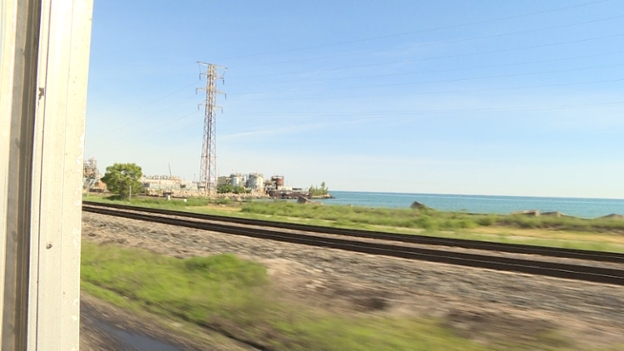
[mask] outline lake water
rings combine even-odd
[[[511,212],[524,210],[557,211],[569,215],[587,218],[599,217],[615,213],[624,215],[624,199],[559,198],[543,197],[495,196],[471,195],[459,195],[392,193],[330,191],[336,198],[321,201],[327,204],[363,206],[368,207],[401,208],[408,208],[415,200],[434,209],[445,211],[464,211],[474,213],[488,213],[507,214]]]

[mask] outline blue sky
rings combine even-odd
[[[148,174],[169,174],[169,163],[174,174],[190,179],[198,177],[203,128],[202,93],[197,60],[227,66],[221,90],[228,95],[218,97],[224,112],[217,112],[218,173],[224,175],[234,171],[284,175],[288,185],[305,187],[325,181],[331,190],[616,198],[624,198],[624,2],[618,0],[394,1],[95,1],[84,157],[96,157],[101,170],[115,162],[135,162]]]

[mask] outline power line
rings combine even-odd
[[[439,114],[470,113],[468,112],[494,112],[517,111],[543,111],[556,110],[579,109],[591,108],[605,106],[613,106],[624,105],[624,101],[606,101],[600,102],[547,106],[524,106],[492,107],[472,108],[450,109],[436,109],[403,111],[390,111],[368,112],[330,113],[301,113],[279,114],[270,112],[264,113],[235,113],[229,115],[234,117],[239,116],[260,116],[283,117],[337,117],[360,116],[405,116],[416,115]],[[148,134],[144,133],[140,134],[148,136],[147,140],[152,140],[157,136],[161,135],[169,132],[166,131],[154,134],[150,133]],[[189,116],[195,112],[183,116],[179,120]]]
[[[301,71],[273,73],[262,75],[241,76],[243,78],[251,78],[271,76],[299,74],[318,73],[350,69],[365,68],[386,66],[398,64],[403,64],[426,61],[441,59],[454,58],[487,54],[507,52],[557,46],[591,41],[596,40],[607,39],[624,36],[624,33],[620,33],[616,34],[574,40],[557,42],[546,44],[542,44],[520,47],[476,52],[450,55],[438,56],[407,60],[371,64],[355,66],[337,67],[312,71]]]
[[[455,113],[478,112],[505,111],[529,111],[556,110],[586,108],[601,106],[607,106],[624,105],[624,101],[608,101],[606,102],[599,102],[580,104],[574,104],[550,106],[524,106],[502,107],[468,108],[470,109],[435,109],[407,111],[391,111],[369,112],[330,113],[292,113],[286,114],[264,113],[235,113],[229,115],[234,117],[239,116],[260,116],[283,117],[336,117],[359,116],[379,116],[410,115]],[[151,140],[166,133],[170,134],[170,130],[165,130],[155,133],[146,133],[143,131],[135,131],[132,135],[136,135],[140,132],[140,135],[149,137],[145,140]],[[158,128],[161,129],[178,121],[186,118],[196,113],[195,111],[173,120],[167,124],[159,125]]]
[[[454,113],[477,112],[500,111],[531,111],[554,110],[573,109],[588,108],[600,106],[609,106],[624,105],[624,101],[608,101],[606,102],[599,102],[579,104],[574,104],[550,106],[521,106],[499,107],[474,108],[466,109],[434,109],[426,110],[404,111],[367,112],[337,113],[296,113],[292,114],[256,113],[251,114],[237,113],[232,114],[232,116],[263,116],[286,117],[325,117],[348,116],[381,116],[404,115],[439,113]]]
[[[123,129],[134,125],[138,123],[153,119],[153,115],[149,115],[142,118],[138,118],[131,121],[129,123],[106,130],[92,137],[93,138],[98,138],[109,133]],[[140,110],[140,108],[139,108],[132,111],[133,112]],[[121,115],[124,117],[128,115],[129,113],[125,115]]]
[[[279,101],[308,100],[331,99],[354,98],[372,98],[377,97],[400,96],[405,96],[426,95],[448,93],[464,93],[485,92],[490,91],[513,90],[532,89],[554,87],[579,85],[590,84],[619,82],[624,81],[624,78],[618,78],[616,79],[578,82],[541,85],[537,85],[517,87],[503,87],[479,89],[448,90],[431,91],[411,93],[379,94],[369,95],[331,96],[308,97],[300,98],[280,98]],[[269,100],[268,99],[261,99],[249,99],[252,100]]]
[[[605,65],[598,66],[580,67],[568,69],[529,72],[498,75],[481,76],[442,80],[426,81],[415,81],[402,83],[382,84],[367,86],[360,85],[348,87],[336,87],[332,90],[352,90],[358,88],[376,88],[381,87],[402,86],[422,84],[448,83],[465,81],[487,79],[504,78],[525,76],[532,75],[543,75],[545,74],[571,72],[601,68],[607,68],[620,67],[624,66],[624,62],[623,64]],[[288,93],[309,93],[309,90],[293,90]],[[233,95],[251,94],[248,91],[243,93],[237,93]]]
[[[184,86],[171,92],[167,93],[164,95],[154,99],[146,103],[145,104],[128,111],[124,112],[123,116],[124,116],[137,111],[148,106],[152,106],[155,103],[173,95],[185,89],[196,85],[198,81],[194,81],[194,82]],[[109,107],[108,106],[97,110],[93,113],[96,113],[104,110]]]
[[[439,73],[463,71],[481,69],[498,68],[547,63],[566,61],[578,59],[591,58],[623,54],[624,51],[613,52],[596,54],[576,56],[553,59],[522,62],[503,64],[465,67],[418,71],[391,73],[387,73],[376,75],[372,75],[370,74],[345,77],[318,79],[306,80],[306,82],[320,82],[341,81],[365,78],[378,77],[400,76],[415,75],[421,75],[435,73]],[[288,84],[294,82],[301,83],[301,79],[296,80],[290,80],[277,82],[277,84]],[[264,93],[259,91],[253,92],[241,92],[234,94],[236,95]]]
[[[128,134],[124,134],[127,136],[139,136],[143,137],[147,136],[147,138],[142,138],[145,140],[152,140],[156,137],[160,137],[164,135],[171,135],[176,133],[180,131],[180,128],[168,128],[173,124],[197,114],[199,112],[196,110],[180,117],[175,119],[170,120],[169,122],[153,126],[152,130],[158,130],[155,132],[150,132],[148,133],[143,130],[139,131],[135,130]],[[185,129],[187,130],[193,126],[186,126]]]
[[[523,34],[537,32],[547,30],[564,28],[606,21],[623,18],[624,15],[618,15],[605,18],[598,19],[574,23],[541,28],[531,29],[504,33],[494,34],[483,36],[450,40],[446,41],[440,41],[425,43],[421,43],[416,45],[412,45],[411,48],[418,48],[443,45],[465,42],[479,40],[503,37],[513,35]],[[370,50],[368,51],[364,51],[316,57],[277,62],[266,63],[257,65],[245,66],[251,68],[273,65],[278,65],[299,62],[312,61],[330,58],[343,57],[383,52],[385,50]]]
[[[290,52],[299,51],[343,45],[362,42],[389,38],[413,34],[417,34],[435,31],[458,28],[480,24],[501,21],[530,16],[542,14],[562,11],[607,2],[610,0],[599,0],[580,4],[552,9],[539,11],[528,13],[490,19],[454,25],[437,27],[431,28],[385,35],[366,38],[329,44],[318,45],[305,47],[254,54],[237,56],[221,59],[224,60],[228,60],[261,56]]]

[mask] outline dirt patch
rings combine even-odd
[[[271,259],[259,261],[268,267],[268,273],[276,293],[286,300],[297,300],[297,303],[301,303],[335,311],[339,310],[343,313],[354,312],[364,312],[385,311],[390,307],[393,296],[391,291],[358,284],[329,276],[325,270],[309,268],[296,262],[282,259]]]
[[[562,345],[559,340],[557,345],[544,345],[544,339],[554,331],[558,329],[557,325],[549,320],[532,317],[522,317],[515,315],[507,314],[503,312],[475,309],[473,310],[453,310],[449,312],[445,319],[446,325],[457,334],[466,338],[484,342],[511,341],[518,344],[532,344],[539,343],[544,346],[568,346],[568,344]]]
[[[230,213],[236,212],[240,212],[242,207],[241,205],[236,205],[236,206],[221,204],[214,205],[210,204],[212,205],[198,206],[195,208],[200,209],[211,210],[221,212],[232,212]]]
[[[624,236],[622,232],[612,234],[595,232],[580,232],[564,231],[553,229],[527,228],[516,228],[492,226],[490,227],[480,227],[467,230],[468,232],[476,234],[491,235],[497,237],[502,235],[510,238],[528,240],[542,239],[547,240],[559,240],[598,243],[609,243],[617,245],[624,245]]]

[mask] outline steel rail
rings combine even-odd
[[[562,263],[529,260],[525,259],[514,258],[413,247],[406,247],[382,243],[374,243],[316,236],[307,234],[294,234],[270,230],[204,222],[190,219],[184,219],[167,217],[157,214],[130,212],[124,210],[85,206],[85,211],[107,215],[211,231],[284,242],[311,246],[345,250],[354,252],[449,264],[502,271],[522,273],[598,283],[624,286],[624,270]]]
[[[84,201],[82,207],[91,206],[131,210],[140,212],[160,214],[222,222],[293,230],[316,233],[329,234],[360,238],[401,242],[426,245],[455,247],[478,250],[503,252],[519,254],[526,254],[541,255],[547,257],[578,259],[602,262],[624,263],[624,254],[609,252],[603,252],[575,249],[569,249],[520,244],[499,243],[461,239],[432,237],[424,235],[390,233],[364,230],[335,228],[321,226],[241,218],[203,214],[181,211],[148,208],[117,204],[106,204]]]

